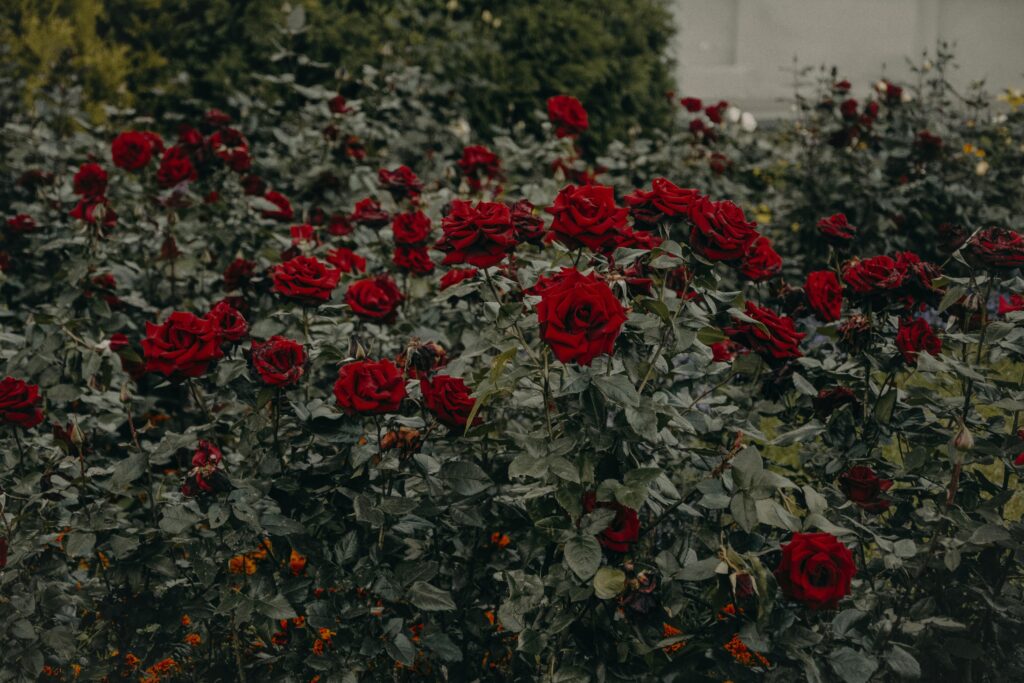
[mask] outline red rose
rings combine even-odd
[[[408,272],[417,275],[426,275],[433,272],[435,265],[429,255],[428,250],[424,247],[415,247],[397,246],[393,255],[393,263],[401,272]]]
[[[606,528],[598,534],[598,540],[603,547],[611,551],[623,553],[628,552],[632,544],[636,542],[639,537],[640,523],[637,511],[621,504],[616,501],[597,501],[595,492],[591,491],[584,494],[582,502],[584,512],[589,513],[599,508],[615,510],[615,516]]]
[[[694,113],[701,111],[703,109],[703,105],[701,99],[693,97],[685,97],[680,100],[680,104],[689,112]]]
[[[299,246],[307,243],[311,249],[322,244],[316,234],[316,229],[311,224],[303,224],[299,225],[292,225],[289,230],[292,246]]]
[[[847,120],[855,120],[858,116],[858,103],[856,99],[850,98],[842,102],[840,106],[840,112],[843,118]]]
[[[392,225],[393,236],[396,244],[404,246],[413,246],[425,244],[429,238],[432,226],[429,218],[421,210],[416,212],[402,213],[395,216]]]
[[[203,118],[204,122],[209,126],[213,128],[218,128],[232,124],[232,119],[231,115],[217,108],[211,108],[204,112]]]
[[[480,189],[482,179],[492,180],[500,174],[500,158],[486,146],[478,145],[464,147],[462,156],[457,163],[472,189],[476,191]]]
[[[982,230],[969,241],[968,246],[969,256],[980,265],[995,268],[1015,269],[1024,265],[1024,235],[1006,228],[993,227]]]
[[[840,487],[847,499],[868,512],[882,512],[891,505],[890,501],[882,498],[883,492],[887,491],[893,486],[893,481],[880,479],[876,473],[868,466],[855,466],[839,476]]]
[[[905,319],[900,319],[896,340],[896,345],[906,363],[912,365],[916,363],[919,352],[924,351],[934,356],[941,353],[942,345],[941,339],[936,336],[927,321],[922,318],[916,318],[909,322]]]
[[[7,424],[29,429],[39,424],[43,419],[43,414],[40,408],[41,398],[38,385],[30,385],[22,380],[13,378],[9,376],[0,381],[0,420]]]
[[[348,414],[374,415],[395,412],[406,395],[405,382],[402,373],[391,360],[386,359],[378,361],[364,360],[347,363],[340,368],[334,387],[334,394],[340,407]]]
[[[256,263],[250,260],[242,258],[237,258],[230,263],[223,273],[223,280],[225,289],[229,291],[242,288],[248,285],[255,273]]]
[[[32,217],[26,214],[18,214],[11,218],[7,219],[6,224],[8,231],[17,234],[24,234],[34,231],[38,226]]]
[[[147,166],[153,154],[153,139],[150,134],[137,131],[127,131],[119,134],[113,141],[111,148],[113,161],[116,166],[131,171],[135,171]]]
[[[110,205],[108,200],[104,197],[83,197],[69,214],[73,218],[92,225],[107,228],[113,228],[117,221],[117,214]]]
[[[529,242],[539,244],[543,238],[545,233],[544,218],[535,214],[535,206],[528,200],[522,199],[512,203],[508,203],[512,223],[516,233],[516,240],[522,242]]]
[[[816,271],[808,274],[804,288],[808,304],[818,319],[824,322],[832,322],[840,319],[843,298],[842,287],[835,273],[831,271]]]
[[[240,173],[247,172],[251,167],[251,159],[249,143],[244,134],[234,128],[223,128],[211,134],[207,143],[213,154],[235,172]]]
[[[494,266],[518,245],[509,207],[503,204],[494,202],[480,202],[475,206],[470,201],[454,200],[448,213],[442,221],[442,236],[434,248],[446,253],[443,265],[465,263],[482,268]]]
[[[760,354],[768,360],[784,360],[800,357],[799,343],[807,335],[797,332],[792,318],[779,315],[769,309],[747,300],[745,311],[746,315],[760,323],[767,329],[767,334],[761,327],[745,321],[734,320],[734,325],[723,330],[733,341]]]
[[[303,345],[295,341],[279,336],[273,336],[265,342],[252,341],[250,356],[253,368],[257,373],[264,384],[277,387],[293,386],[298,383],[304,372],[305,357]]]
[[[1002,296],[999,297],[998,308],[998,315],[1005,315],[1008,313],[1024,310],[1024,295],[1013,293],[1008,296],[1010,296],[1009,300]]]
[[[751,244],[759,235],[756,229],[756,223],[748,222],[741,208],[727,200],[715,202],[706,197],[701,197],[693,205],[690,215],[693,225],[690,234],[690,246],[697,253],[713,261],[736,261],[742,258]]]
[[[203,493],[214,493],[226,485],[226,481],[221,466],[223,456],[221,451],[217,446],[206,440],[199,440],[191,461],[192,466],[181,489],[183,495],[191,497]]]
[[[248,323],[242,314],[227,301],[221,300],[206,314],[205,319],[217,333],[222,341],[236,343],[244,339],[248,332]]]
[[[650,250],[655,248],[663,242],[663,238],[649,231],[635,230],[627,226],[620,234],[616,248],[622,248]]]
[[[73,178],[73,188],[75,193],[81,195],[88,197],[99,197],[103,196],[106,190],[108,181],[108,174],[98,163],[86,163],[81,165],[79,169],[75,174]]]
[[[448,271],[441,277],[440,284],[440,290],[443,291],[463,281],[477,277],[479,271],[475,268],[464,268],[462,269],[452,269]]]
[[[404,297],[393,280],[389,275],[380,275],[375,277],[363,279],[350,284],[345,294],[345,300],[353,312],[363,318],[385,322],[392,322],[397,314],[397,309]]]
[[[344,236],[352,233],[354,229],[349,217],[341,213],[335,213],[330,216],[328,223],[328,231],[331,235],[340,236]]]
[[[817,228],[819,232],[827,241],[835,246],[841,246],[849,243],[857,235],[857,228],[849,223],[846,216],[840,212],[831,216],[825,218],[821,218],[817,223]]]
[[[430,411],[443,423],[452,428],[465,427],[470,414],[476,402],[470,395],[470,390],[461,378],[453,377],[446,375],[435,375],[432,379],[420,379],[420,386],[425,407]],[[474,424],[480,421],[480,417],[476,417]]]
[[[342,95],[337,95],[328,100],[328,107],[332,113],[340,115],[348,112],[346,99]]]
[[[546,211],[554,216],[551,226],[552,237],[571,249],[584,245],[597,253],[610,253],[617,247],[626,224],[628,210],[616,206],[613,188],[600,185],[588,185],[580,187],[568,185],[559,192],[552,207]]]
[[[377,228],[382,227],[390,221],[390,216],[386,211],[382,210],[380,204],[375,200],[369,197],[361,200],[356,204],[353,212],[349,217],[352,222],[371,228]]]
[[[253,174],[245,175],[241,182],[245,195],[250,196],[259,196],[265,194],[267,187],[266,182],[258,176]]]
[[[943,141],[941,137],[932,133],[927,130],[922,130],[917,133],[914,144],[915,147],[922,159],[928,160],[932,160],[938,157],[941,153],[943,146]]]
[[[548,98],[547,103],[547,109],[549,120],[555,125],[557,138],[576,137],[588,128],[588,115],[580,101],[575,97],[564,95],[559,95]]]
[[[148,372],[157,372],[169,378],[174,376],[195,377],[203,375],[209,368],[210,364],[224,356],[220,346],[220,335],[210,322],[191,313],[178,311],[171,314],[163,324],[146,323],[146,338],[142,340],[142,346]]]
[[[414,201],[423,189],[423,185],[416,175],[408,166],[402,165],[392,171],[380,169],[378,173],[378,180],[381,187],[391,193],[392,197],[397,201],[407,197]]]
[[[539,294],[541,299],[537,307],[541,338],[550,346],[556,358],[564,363],[574,361],[582,365],[589,365],[597,355],[612,353],[614,344],[627,317],[625,309],[605,282],[592,273],[584,276],[574,268],[564,268],[552,277],[542,276],[531,292]]]
[[[751,281],[758,282],[770,279],[782,272],[782,259],[772,246],[770,241],[764,237],[757,237],[748,247],[739,268],[742,276]]]
[[[719,342],[713,343],[710,347],[712,351],[712,358],[713,362],[728,362],[732,360],[737,352],[743,348],[740,345],[730,340],[724,340]]]
[[[274,290],[284,296],[301,301],[305,305],[313,305],[329,300],[332,292],[337,285],[340,278],[340,271],[327,267],[315,257],[301,255],[271,268],[271,275]]]
[[[677,219],[689,217],[693,206],[701,196],[697,190],[679,187],[663,177],[652,180],[652,190],[648,192],[638,189],[623,198],[638,226],[653,226],[664,219]]]
[[[887,256],[881,255],[862,260],[854,259],[845,263],[842,268],[842,279],[854,293],[864,296],[883,295],[899,288],[903,282],[903,273],[898,269],[894,260]]]
[[[198,178],[198,174],[188,154],[180,147],[174,146],[165,150],[156,174],[157,184],[163,188],[169,188],[187,181],[193,181]]]
[[[263,210],[262,215],[266,218],[272,218],[284,221],[290,220],[295,216],[290,201],[282,194],[276,191],[269,191],[264,195],[264,199],[277,207],[276,210]]]
[[[823,533],[794,533],[789,543],[782,545],[782,558],[774,573],[783,593],[788,597],[812,609],[834,609],[841,598],[849,594],[851,580],[856,573],[852,553],[831,534]]]
[[[718,104],[711,106],[705,107],[705,113],[709,120],[716,124],[722,124],[722,115],[727,107],[727,103],[723,102],[719,102]]]
[[[327,261],[338,268],[341,273],[365,273],[366,269],[366,260],[350,249],[342,247],[329,251],[327,257]]]

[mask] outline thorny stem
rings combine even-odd
[[[207,422],[212,421],[210,412],[200,390],[199,389],[192,378],[188,378],[187,382],[193,398],[197,405],[200,407],[206,418]]]

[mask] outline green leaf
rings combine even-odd
[[[848,647],[844,646],[833,651],[830,656],[829,662],[836,673],[844,683],[867,683],[878,667],[878,662],[872,657]]]
[[[423,635],[421,639],[422,644],[438,656],[441,660],[451,662],[461,661],[463,658],[463,653],[447,634],[435,631]]]
[[[65,550],[68,556],[72,558],[81,557],[90,557],[93,552],[97,538],[95,534],[90,532],[72,532],[67,535]]]
[[[626,407],[638,407],[640,403],[640,397],[633,384],[626,375],[621,374],[612,376],[599,375],[592,380],[604,397],[614,404]]]
[[[605,599],[613,598],[621,593],[625,587],[625,574],[621,570],[608,567],[601,567],[594,576],[593,581],[594,590],[598,598]]]
[[[902,647],[895,644],[885,657],[886,664],[901,678],[915,680],[921,678],[921,670],[920,665],[914,657]]]
[[[588,580],[596,573],[600,565],[602,554],[599,542],[592,536],[581,536],[572,537],[565,545],[564,554],[566,562],[571,570],[582,580]]]
[[[492,483],[486,473],[477,464],[467,461],[456,461],[445,463],[442,467],[441,477],[455,493],[465,496],[471,496],[486,490]]]
[[[253,599],[253,606],[256,611],[272,619],[290,619],[297,616],[295,611],[283,595],[279,594],[268,600],[257,599]]]
[[[732,515],[741,528],[748,532],[752,531],[758,522],[758,514],[756,502],[753,498],[744,493],[740,492],[733,496],[730,505],[730,511]]]
[[[410,586],[409,595],[412,604],[425,611],[447,611],[454,610],[456,606],[449,592],[438,588],[424,581],[416,581]]]

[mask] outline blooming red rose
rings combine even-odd
[[[242,314],[226,300],[221,300],[206,314],[205,319],[218,334],[223,342],[237,343],[244,339],[248,332],[248,323]]]
[[[247,172],[251,167],[252,162],[250,152],[249,142],[241,132],[232,128],[222,128],[211,134],[207,142],[208,146],[215,156],[237,173]]]
[[[443,265],[465,263],[482,268],[494,266],[517,246],[516,233],[508,206],[494,202],[480,202],[474,206],[471,201],[453,200],[448,214],[442,221],[442,237],[434,247],[446,254]]]
[[[16,234],[24,234],[34,231],[38,226],[32,217],[26,214],[18,214],[13,217],[7,219],[6,223],[6,227],[9,232]]]
[[[735,342],[758,353],[768,360],[783,360],[801,357],[799,343],[807,335],[796,331],[795,324],[792,318],[780,315],[769,309],[747,300],[745,311],[746,315],[762,324],[767,332],[759,326],[745,321],[734,319],[734,325],[723,330]]]
[[[896,340],[896,345],[906,363],[911,365],[916,363],[919,352],[924,351],[934,356],[941,353],[942,345],[941,339],[937,337],[928,322],[922,318],[916,318],[911,321],[900,319]]]
[[[849,243],[857,235],[857,228],[849,223],[847,217],[842,213],[838,213],[825,218],[821,218],[817,223],[817,228],[820,234],[830,243],[836,246],[841,246]]]
[[[209,108],[203,115],[203,120],[206,125],[212,128],[220,128],[231,124],[233,120],[231,115],[217,108]]]
[[[782,259],[772,246],[770,240],[764,237],[757,237],[748,247],[739,268],[741,275],[747,279],[755,282],[759,282],[770,279],[782,272]]]
[[[452,269],[446,272],[440,279],[440,290],[443,291],[465,280],[474,279],[480,272],[475,268],[463,268],[461,269]]]
[[[429,218],[421,211],[397,214],[392,221],[392,230],[395,243],[402,246],[415,246],[425,244],[429,239],[432,226]]]
[[[891,502],[883,498],[882,494],[893,486],[893,481],[881,479],[869,466],[854,466],[839,476],[839,485],[847,499],[868,512],[882,512],[890,506]]]
[[[842,268],[842,279],[854,293],[864,296],[875,296],[887,294],[899,288],[903,282],[903,273],[897,266],[895,261],[888,256],[881,255],[861,260],[854,259],[845,263]]]
[[[225,486],[227,482],[221,468],[223,455],[220,449],[211,442],[204,440],[199,440],[191,461],[192,466],[181,488],[182,495],[191,497],[203,493],[214,493]]]
[[[145,132],[133,131],[127,131],[119,134],[113,141],[111,147],[113,162],[118,167],[130,171],[136,171],[146,166],[152,157],[154,151],[153,138]]]
[[[607,284],[593,273],[584,276],[574,268],[564,268],[552,277],[542,276],[530,293],[540,294],[541,299],[537,307],[541,338],[550,346],[556,358],[564,363],[575,361],[581,365],[589,365],[597,355],[612,353],[614,344],[627,318],[626,311]]]
[[[265,342],[253,341],[251,346],[250,357],[254,369],[264,384],[277,387],[294,386],[304,374],[305,355],[303,345],[290,339],[275,335]]]
[[[425,407],[437,417],[439,421],[453,428],[464,427],[477,400],[471,397],[469,388],[461,378],[438,374],[429,379],[420,379],[420,386]],[[476,417],[474,424],[480,421],[480,417]]]
[[[406,198],[415,201],[423,188],[423,184],[409,166],[402,165],[391,171],[380,169],[378,173],[378,180],[381,187],[389,192],[396,201]]]
[[[640,249],[648,250],[656,248],[663,242],[663,238],[649,231],[641,230],[634,230],[627,226],[620,234],[618,242],[615,247],[619,248]]]
[[[388,322],[392,322],[397,314],[398,306],[404,298],[394,281],[389,275],[380,275],[351,283],[345,294],[345,301],[356,315],[367,319]]]
[[[261,214],[266,218],[272,218],[284,221],[291,220],[294,216],[294,212],[289,199],[279,192],[275,191],[268,191],[263,197],[266,201],[278,208],[271,210],[264,210]]]
[[[842,102],[840,106],[840,112],[843,118],[847,120],[855,120],[858,116],[858,103],[856,99],[850,98]]]
[[[841,598],[849,594],[851,581],[857,572],[852,553],[830,533],[794,533],[789,543],[782,545],[782,555],[780,563],[774,573],[783,593],[788,597],[812,609],[834,609]]]
[[[102,197],[106,190],[108,182],[108,174],[98,163],[86,163],[81,165],[73,178],[73,188],[75,193],[81,195],[88,197]]]
[[[198,178],[198,174],[189,155],[181,147],[173,146],[165,150],[156,174],[157,184],[163,188],[169,188],[187,181],[193,181]]]
[[[834,271],[816,271],[808,274],[804,288],[808,305],[817,317],[824,322],[832,322],[840,319],[843,297],[842,287]]]
[[[367,197],[357,203],[353,212],[349,217],[350,221],[367,227],[374,228],[384,227],[390,220],[390,216],[386,211],[382,210],[380,204],[372,198]]]
[[[117,219],[117,214],[111,206],[105,197],[83,197],[69,213],[70,216],[85,223],[110,229],[116,225]]]
[[[565,95],[551,96],[547,101],[547,110],[549,119],[556,128],[556,136],[561,137],[575,137],[588,129],[588,116],[586,110],[577,98]]]
[[[366,260],[350,249],[342,247],[329,251],[327,257],[328,262],[335,266],[343,273],[365,273],[366,269]]]
[[[534,205],[528,200],[522,199],[508,204],[512,223],[516,233],[517,241],[539,244],[544,237],[545,229],[544,219],[536,214]]]
[[[482,145],[472,145],[464,147],[462,156],[457,163],[470,186],[475,191],[479,190],[483,179],[492,180],[500,174],[500,158],[488,148]]]
[[[693,113],[700,112],[703,108],[703,104],[701,98],[689,97],[681,98],[680,103],[688,112]]]
[[[1014,269],[1024,265],[1024,236],[1017,232],[1006,228],[992,227],[981,231],[968,242],[968,254],[974,262],[983,266],[1002,269]]]
[[[223,274],[224,288],[229,291],[242,288],[248,285],[255,273],[256,263],[250,260],[242,258],[237,258],[228,265]]]
[[[141,342],[148,372],[156,372],[168,377],[197,377],[204,374],[212,363],[223,356],[220,344],[220,333],[210,322],[191,313],[178,311],[172,313],[162,325],[146,322],[146,337]]]
[[[334,386],[334,394],[340,407],[348,414],[372,415],[395,412],[406,395],[405,382],[402,373],[390,359],[384,359],[379,361],[361,360],[345,364],[339,369],[337,381]]]
[[[24,380],[13,378],[9,376],[0,381],[0,420],[9,425],[18,426],[28,430],[43,421],[43,414],[40,407],[42,401],[38,386],[27,384]]]
[[[713,362],[729,362],[734,358],[735,354],[743,348],[740,344],[727,339],[722,341],[711,344],[712,356]]]
[[[427,249],[421,246],[415,247],[397,246],[394,252],[392,261],[399,270],[417,275],[426,275],[433,272],[435,265],[431,259]]]
[[[591,491],[584,494],[582,504],[584,513],[590,513],[599,508],[615,510],[615,516],[606,528],[597,535],[598,540],[603,547],[609,550],[622,553],[628,552],[632,544],[636,542],[639,538],[640,523],[637,511],[621,504],[616,501],[598,501],[595,492]]]
[[[667,219],[674,220],[689,217],[692,208],[701,195],[697,190],[680,187],[662,177],[652,180],[652,188],[649,192],[639,189],[623,198],[637,226],[652,227],[661,221]]]
[[[546,211],[554,216],[550,229],[553,238],[572,249],[583,245],[598,253],[609,253],[617,247],[626,224],[628,210],[616,206],[613,188],[601,185],[574,186],[569,184],[559,192],[552,207]]]
[[[301,301],[305,305],[321,303],[330,299],[332,292],[337,285],[340,278],[340,271],[326,266],[314,257],[301,255],[271,268],[271,276],[274,290],[283,296]]]
[[[747,221],[743,211],[735,204],[727,200],[715,202],[706,197],[700,197],[692,206],[690,215],[693,225],[690,234],[690,246],[697,253],[713,261],[736,261],[742,259],[751,243],[759,237],[755,223]]]
[[[999,297],[998,308],[998,315],[1005,315],[1008,313],[1024,310],[1024,295],[1014,293],[1009,294],[1009,300],[1002,296]]]
[[[328,107],[332,113],[340,115],[348,112],[346,99],[342,95],[337,95],[328,100]]]

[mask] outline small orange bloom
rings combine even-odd
[[[336,633],[325,627],[319,629],[319,635],[320,639],[324,640],[329,642]]]
[[[304,616],[299,616],[294,618],[293,618],[291,622],[292,626],[297,628],[301,628],[305,627],[306,620]]]
[[[229,559],[228,568],[230,573],[235,574],[242,574],[251,575],[255,573],[257,568],[254,560],[249,556],[237,555]]]
[[[291,552],[289,560],[289,567],[293,576],[299,576],[304,570],[307,563],[307,558],[293,549]]]
[[[733,636],[731,640],[722,647],[740,664],[749,668],[759,666],[765,668],[770,668],[770,662],[758,652],[749,649],[742,641],[738,633]]]
[[[506,534],[499,532],[493,532],[491,535],[491,543],[499,548],[503,548],[507,547],[510,543],[510,537]]]
[[[181,616],[181,625],[186,628],[190,626],[192,622],[190,617],[187,613]]]
[[[130,668],[134,668],[140,663],[140,659],[132,653],[125,654],[124,660],[125,664]]]
[[[197,647],[201,644],[202,640],[200,634],[196,633],[189,633],[184,637],[184,642],[193,647]]]
[[[671,638],[677,636],[682,635],[682,630],[664,621],[662,632],[662,638]],[[679,641],[677,642],[662,648],[666,654],[671,654],[683,649],[686,645],[686,641]]]
[[[325,645],[323,640],[318,639],[314,641],[312,649],[313,653],[318,656],[322,656],[324,652]]]

